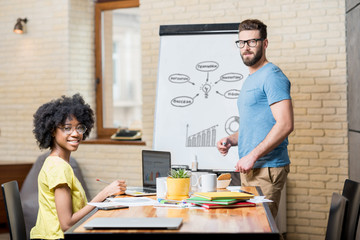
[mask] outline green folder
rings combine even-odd
[[[233,204],[244,200],[234,199],[225,199],[209,200],[204,198],[198,197],[192,197],[185,200],[183,201],[190,203],[200,204],[205,203],[213,204],[228,205]]]

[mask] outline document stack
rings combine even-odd
[[[235,192],[198,192],[194,193],[192,197],[185,200],[185,202],[208,209],[217,208],[227,208],[248,207],[253,207],[257,205],[255,203],[247,202],[247,200],[251,199],[255,195],[245,193]]]

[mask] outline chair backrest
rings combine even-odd
[[[359,218],[357,228],[355,240],[360,240],[360,215]]]
[[[328,240],[340,240],[341,238],[342,233],[343,229],[343,224],[346,210],[348,201],[345,197],[337,193],[333,193],[331,203],[327,227],[326,235],[325,239]]]
[[[1,185],[4,198],[5,207],[7,215],[8,223],[10,231],[10,240],[26,240],[26,233],[24,217],[23,213],[22,208],[19,190],[17,181],[11,181]]]
[[[348,206],[347,210],[345,214],[344,225],[344,229],[342,235],[342,239],[347,240],[351,240],[355,239],[358,222],[359,218],[360,202],[360,183],[353,181],[349,179],[346,179],[345,181],[342,195],[348,199]]]

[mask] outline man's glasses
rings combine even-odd
[[[258,38],[260,39],[255,39],[243,40],[239,40],[235,41],[236,44],[238,48],[243,48],[247,42],[247,44],[250,48],[251,47],[255,47],[257,46],[257,42],[259,41],[263,41],[265,39],[261,38]]]
[[[85,133],[87,129],[85,125],[79,124],[81,125],[77,125],[76,127],[71,126],[57,127],[61,129],[62,129],[64,133],[68,135],[72,134],[74,130],[76,130],[78,134],[83,134]]]

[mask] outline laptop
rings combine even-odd
[[[130,218],[108,217],[101,218],[95,218],[84,224],[84,228],[88,230],[93,229],[179,229],[182,223],[182,218],[178,218],[156,217],[148,217]]]
[[[170,152],[164,151],[146,150],[142,150],[142,187],[127,187],[126,194],[134,196],[156,195],[156,177],[165,177],[169,174],[171,167],[171,156]]]

